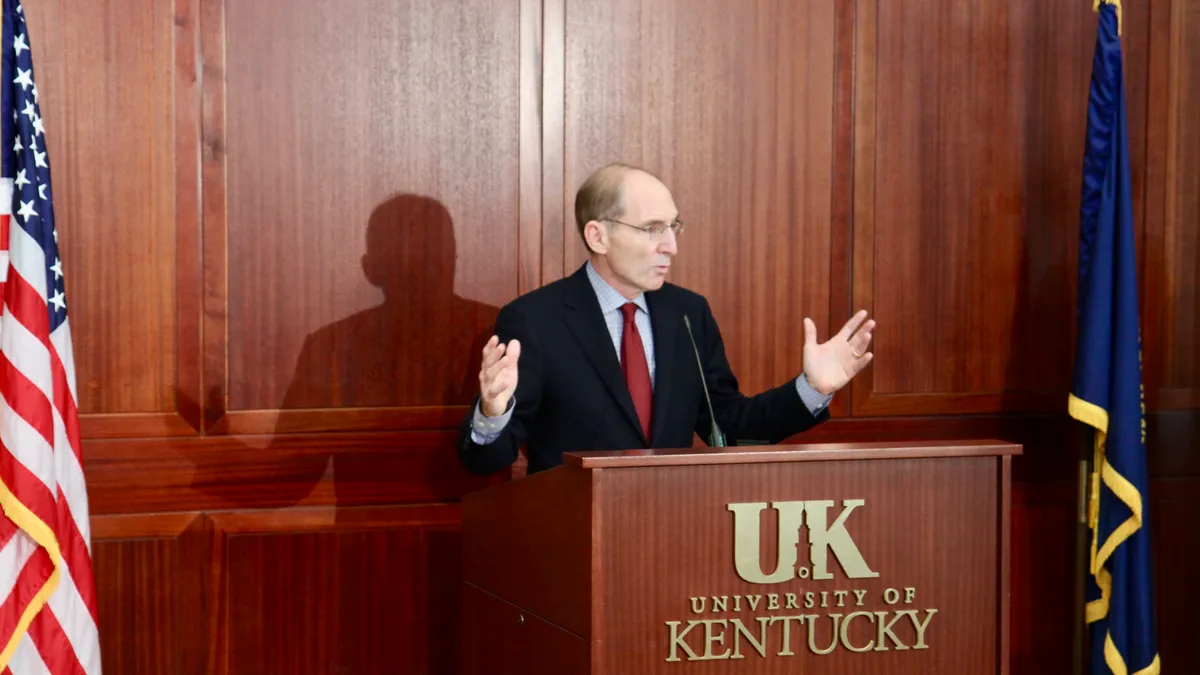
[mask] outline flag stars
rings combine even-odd
[[[18,215],[27,222],[31,216],[37,216],[38,214],[34,209],[34,202],[30,201],[29,202],[21,201],[21,207],[18,211]]]
[[[51,305],[55,307],[57,311],[62,311],[66,309],[65,300],[65,296],[61,290],[56,290],[56,291],[49,301]]]
[[[18,225],[25,229],[45,252],[43,272],[48,283],[43,296],[50,313],[50,335],[66,322],[67,306],[63,285],[64,275],[63,263],[58,255],[58,234],[53,225],[53,207],[50,201],[48,150],[45,146],[46,124],[39,111],[40,89],[34,81],[31,40],[21,0],[13,0],[6,9],[11,15],[11,25],[7,26],[7,45],[13,50],[7,53],[12,69],[4,86],[9,87],[8,105],[12,116],[13,143],[0,151],[10,153],[4,163],[12,165],[8,174],[10,203],[4,210],[14,218],[14,232]]]

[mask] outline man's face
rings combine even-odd
[[[626,297],[631,298],[642,292],[656,290],[664,284],[673,257],[678,251],[676,233],[668,227],[678,216],[678,210],[668,189],[661,182],[646,174],[634,171],[625,176],[623,187],[624,213],[613,222],[604,223],[603,250],[599,251],[611,272],[609,282]],[[660,227],[661,233],[656,235],[638,228],[647,228]]]

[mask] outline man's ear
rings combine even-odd
[[[609,246],[608,235],[609,237],[608,229],[598,221],[592,220],[585,224],[584,233],[584,238],[590,251],[599,254],[606,254]]]

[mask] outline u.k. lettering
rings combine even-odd
[[[792,501],[774,502],[770,504],[777,512],[778,558],[771,572],[764,573],[760,558],[760,514],[769,506],[764,502],[728,504],[727,509],[733,513],[735,565],[737,574],[747,582],[762,584],[782,583],[797,577],[807,578],[811,575],[808,567],[798,567],[798,550],[801,528],[807,529],[812,580],[826,580],[834,578],[829,571],[829,552],[833,554],[847,576],[852,579],[875,578],[879,574],[870,569],[846,528],[846,521],[857,508],[866,504],[863,499],[849,499],[842,502],[843,509],[831,523],[828,511],[836,505],[833,500]]]

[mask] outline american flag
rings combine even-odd
[[[7,250],[0,277],[0,497],[0,665],[4,673],[101,673],[96,598],[90,549],[89,509],[81,459],[73,353],[62,266],[55,231],[50,173],[25,15],[19,0],[3,0],[2,69],[0,73],[0,172],[0,250]]]

